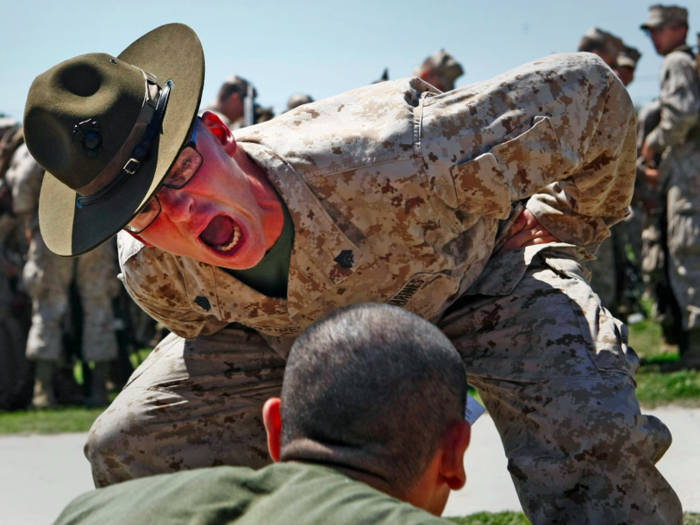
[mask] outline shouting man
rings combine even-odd
[[[159,473],[223,464],[262,467],[269,463],[260,411],[264,400],[279,393],[286,359],[295,338],[311,323],[339,307],[360,302],[381,302],[401,306],[437,324],[457,348],[500,431],[512,478],[531,521],[671,523],[681,519],[678,497],[654,466],[670,445],[670,432],[657,418],[642,415],[633,389],[638,359],[627,345],[627,329],[600,306],[578,261],[591,257],[613,224],[624,217],[632,193],[635,161],[634,112],[627,92],[611,70],[592,54],[552,55],[489,80],[446,93],[417,78],[379,83],[300,107],[266,123],[233,132],[212,112],[196,117],[203,84],[204,60],[200,41],[189,27],[171,23],[146,34],[119,55],[88,54],[63,62],[38,77],[30,90],[25,115],[26,142],[47,173],[42,190],[40,218],[48,247],[62,255],[75,255],[91,249],[119,231],[123,283],[138,303],[173,331],[135,373],[116,401],[94,424],[86,448],[98,486]]]

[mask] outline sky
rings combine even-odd
[[[0,112],[21,119],[26,95],[34,77],[60,62],[83,53],[102,52],[116,55],[143,34],[165,23],[182,22],[194,28],[203,43],[206,60],[206,78],[202,103],[212,102],[223,80],[234,73],[252,81],[258,92],[258,103],[282,112],[291,93],[306,92],[317,100],[365,85],[379,78],[386,67],[392,79],[409,76],[425,58],[444,47],[461,63],[467,73],[455,83],[459,87],[483,80],[527,62],[555,52],[574,52],[583,33],[593,25],[612,32],[643,53],[630,93],[636,104],[646,103],[658,94],[658,75],[661,59],[639,26],[646,18],[649,2],[642,0],[520,0],[483,1],[413,0],[295,1],[261,0],[253,1],[171,0],[149,1],[0,0],[0,18],[3,22],[0,52]],[[700,24],[700,0],[681,3],[690,9],[689,43],[696,44]]]

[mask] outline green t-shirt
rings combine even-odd
[[[87,493],[71,502],[58,519],[55,525],[105,525],[109,524],[130,525],[138,524],[159,525],[213,525],[226,524],[249,525],[356,525],[360,524],[445,525],[449,523],[409,504],[402,502],[329,468],[299,463],[277,463],[256,471],[243,467],[216,467],[155,476],[129,481]]]
[[[284,224],[282,232],[279,238],[270,250],[268,250],[262,260],[252,268],[245,270],[222,269],[253,289],[269,297],[282,298],[287,299],[288,277],[295,232],[293,220],[285,204],[281,199],[284,216]]]

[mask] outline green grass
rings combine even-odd
[[[482,512],[463,517],[448,517],[447,520],[460,525],[529,525],[530,523],[523,513],[519,512],[507,512],[495,513]]]
[[[678,348],[668,346],[663,343],[661,325],[651,320],[646,320],[629,327],[630,331],[629,344],[639,354],[642,364],[636,375],[637,385],[637,396],[642,405],[652,408],[659,405],[674,403],[689,406],[700,406],[700,370],[685,370],[667,371],[678,359]],[[645,304],[648,312],[651,308],[649,304]]]
[[[529,525],[530,523],[523,513],[517,512],[508,512],[494,513],[482,512],[463,517],[448,517],[447,520],[460,525]],[[696,513],[684,513],[683,525],[700,525],[700,514]]]
[[[5,434],[47,434],[58,433],[87,432],[96,418],[101,414],[104,409],[92,409],[72,407],[50,410],[35,410],[6,413],[0,413],[0,435]]]

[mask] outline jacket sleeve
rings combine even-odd
[[[686,138],[689,132],[700,121],[700,83],[694,61],[689,56],[682,52],[673,52],[664,61],[661,72],[661,90],[659,99],[661,104],[661,118],[660,122],[649,135],[647,139],[648,144],[655,152],[660,153],[667,147],[676,146]]]
[[[197,312],[190,307],[187,294],[185,281],[177,257],[157,249],[144,246],[134,240],[125,238],[126,233],[120,233],[118,240],[121,272],[119,276],[132,299],[149,315],[156,320],[163,323],[168,329],[180,336],[189,339],[216,332],[228,323],[213,316]]]
[[[583,247],[592,254],[609,232],[608,227],[625,216],[633,191],[636,158],[634,112],[628,93],[610,69],[597,56],[587,53],[553,55],[513,70],[491,80],[433,97],[426,97],[423,106],[420,150],[433,188],[448,205],[467,213],[501,219],[507,218],[513,201],[529,198],[528,207],[548,230],[559,239]]]

